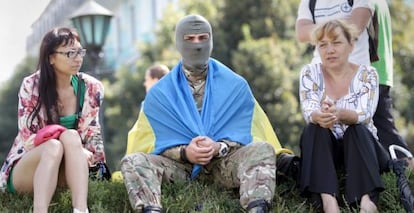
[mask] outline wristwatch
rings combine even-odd
[[[227,155],[229,151],[229,148],[227,144],[222,142],[217,142],[221,144],[220,145],[219,151],[217,157],[223,157]]]

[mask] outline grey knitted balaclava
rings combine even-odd
[[[200,73],[206,70],[208,64],[208,60],[211,54],[213,46],[213,41],[212,30],[210,25],[208,21],[203,17],[199,15],[188,15],[183,18],[177,23],[175,36],[176,42],[176,49],[180,52],[182,59],[183,66],[188,70],[196,73]],[[193,43],[184,40],[184,35],[191,34],[199,34],[202,33],[209,33],[210,35],[209,39],[205,41],[197,43]]]

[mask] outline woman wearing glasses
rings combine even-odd
[[[98,118],[100,105],[103,99],[103,85],[98,80],[84,73],[79,73],[86,51],[81,45],[79,36],[73,29],[65,28],[55,28],[48,32],[44,37],[41,44],[37,71],[29,76],[24,78],[19,93],[18,118],[18,134],[10,151],[0,171],[0,189],[18,193],[33,193],[33,212],[48,212],[48,207],[57,186],[66,186],[71,190],[73,212],[88,212],[87,204],[88,184],[88,168],[99,161],[105,161],[104,149],[100,131],[100,126]]]

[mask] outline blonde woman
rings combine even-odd
[[[377,131],[373,124],[372,117],[375,112],[378,100],[378,78],[375,68],[365,65],[359,65],[349,62],[349,56],[355,45],[356,35],[354,27],[338,20],[333,20],[325,23],[316,28],[312,35],[312,39],[321,57],[321,63],[309,64],[302,69],[300,77],[300,97],[302,113],[307,124],[304,130],[301,140],[301,152],[302,162],[301,169],[300,188],[303,195],[309,197],[317,207],[322,207],[325,212],[339,212],[338,198],[342,197],[339,193],[338,171],[345,171],[345,200],[352,206],[359,206],[361,212],[377,212],[376,203],[380,192],[385,189],[379,172],[386,168],[386,162],[388,157],[378,142]]]

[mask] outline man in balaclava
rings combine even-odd
[[[161,185],[163,181],[192,180],[200,177],[228,188],[240,188],[240,205],[249,212],[269,212],[273,198],[276,185],[276,152],[291,152],[282,148],[267,117],[255,100],[246,80],[218,61],[210,57],[213,37],[210,23],[200,15],[188,15],[179,21],[176,27],[176,46],[181,55],[181,60],[171,71],[149,90],[137,121],[128,134],[127,155],[121,160],[121,170],[132,207],[143,212],[161,212]],[[220,207],[220,209],[203,209],[203,211],[231,211]]]
[[[211,27],[209,23],[204,17],[197,15],[190,15],[185,17],[177,23],[175,37],[176,43],[176,47],[180,54],[184,72],[189,84],[195,102],[199,111],[201,110],[205,87],[208,63],[213,47],[213,39]]]
[[[182,19],[176,26],[176,32],[175,37],[176,43],[176,47],[182,57],[182,62],[185,69],[191,72],[198,73],[204,72],[207,68],[208,60],[211,54],[213,46],[213,40],[212,31],[211,27],[209,23],[204,17],[197,15],[191,15]],[[203,39],[196,43],[188,39],[189,34],[191,38],[199,36]]]

